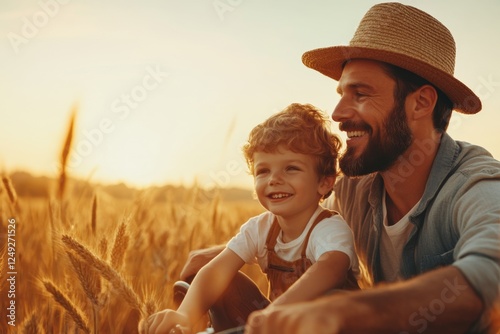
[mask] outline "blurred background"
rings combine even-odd
[[[0,170],[9,173],[20,170],[57,178],[59,158],[72,108],[77,108],[73,149],[68,160],[68,172],[71,176],[104,183],[122,183],[139,188],[164,184],[189,185],[196,182],[203,187],[253,187],[241,154],[241,149],[251,128],[292,102],[311,103],[331,114],[337,101],[336,82],[304,66],[301,62],[302,53],[310,49],[348,43],[364,13],[378,1],[313,1],[214,0],[190,1],[150,0],[140,1],[118,0],[98,1],[41,0],[35,1],[2,0],[0,4],[0,53],[3,64],[0,68]],[[500,121],[500,47],[496,37],[500,31],[500,2],[494,0],[462,1],[441,0],[437,1],[401,1],[422,9],[442,21],[453,32],[457,45],[456,76],[470,87],[483,99],[483,112],[469,117],[455,113],[448,132],[455,138],[484,146],[498,159],[500,155],[498,128]]]

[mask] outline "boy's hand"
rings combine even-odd
[[[145,327],[147,330],[141,332],[141,334],[190,334],[191,330],[188,318],[183,314],[170,309],[166,309],[150,316],[146,321]]]

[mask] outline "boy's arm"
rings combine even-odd
[[[180,279],[184,281],[190,282],[200,269],[208,263],[213,259],[225,249],[225,245],[217,245],[209,248],[194,250],[190,252],[185,264],[180,274]]]
[[[232,250],[225,248],[222,252],[200,270],[193,281],[183,301],[177,311],[186,314],[192,324],[200,319],[217,300],[227,288],[237,272],[244,265],[244,261]]]
[[[190,286],[184,299],[176,312],[167,312],[163,311],[153,315],[147,320],[150,324],[149,333],[166,333],[180,321],[185,320],[180,325],[190,328],[201,318],[216,301],[228,287],[231,281],[240,268],[244,265],[244,261],[235,253],[231,250],[226,248],[217,256],[200,270]]]
[[[318,261],[311,266],[289,289],[272,303],[273,306],[311,300],[324,295],[327,291],[332,289],[341,288],[345,282],[350,264],[350,260],[347,254],[339,251],[331,251],[323,254],[319,257]]]

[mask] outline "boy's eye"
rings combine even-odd
[[[255,172],[256,177],[257,175],[261,175],[267,173],[268,171],[268,169],[264,168],[259,168],[261,169],[257,169]]]

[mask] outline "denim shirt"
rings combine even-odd
[[[496,160],[483,148],[466,143],[454,141],[446,132],[442,137],[421,201],[409,218],[414,227],[403,250],[401,265],[401,274],[406,279],[442,266],[451,265],[458,267],[482,299],[488,311],[499,296],[500,282],[500,162]],[[380,262],[379,245],[383,227],[382,198],[385,183],[379,173],[374,173],[366,176],[355,178],[342,177],[335,185],[335,201],[332,208],[341,214],[353,230],[356,251],[366,278],[363,285],[371,285],[383,280]],[[398,180],[411,176],[413,165],[409,162],[394,177],[390,186],[398,187]],[[425,145],[422,145],[422,154],[425,154]]]

